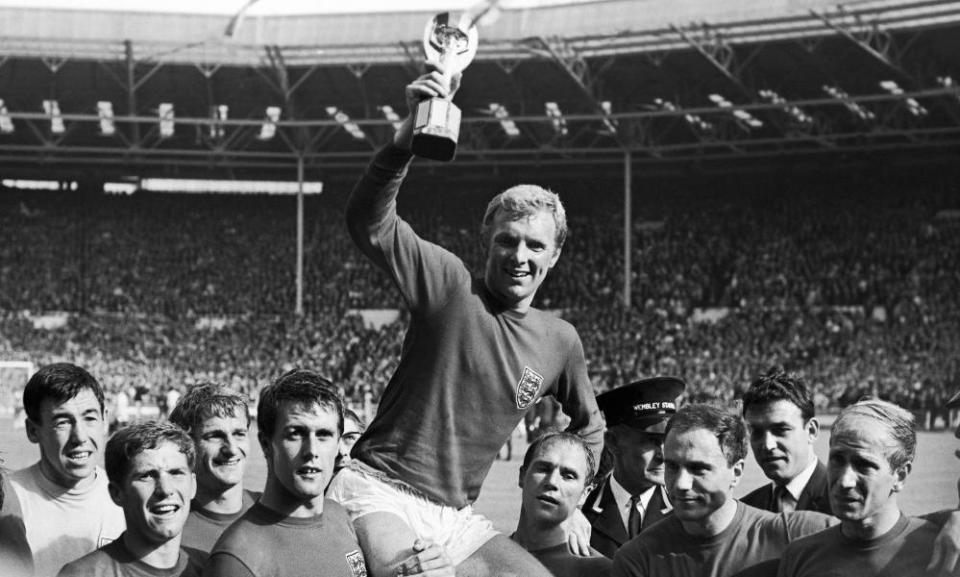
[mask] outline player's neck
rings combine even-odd
[[[83,491],[91,487],[96,481],[96,477],[99,470],[95,469],[94,473],[82,479],[77,479],[60,474],[51,466],[47,463],[45,458],[41,455],[39,470],[42,475],[45,479],[59,487],[72,491]]]
[[[220,514],[232,514],[237,513],[242,509],[243,503],[243,489],[242,482],[225,490],[219,490],[210,487],[198,486],[197,494],[193,502],[200,508],[208,512]]]
[[[892,529],[900,518],[901,514],[895,500],[891,498],[892,504],[885,507],[876,514],[861,520],[853,521],[841,520],[841,531],[847,538],[858,540],[872,540],[882,536]]]
[[[545,525],[540,523],[536,523],[531,520],[521,511],[520,517],[516,531],[512,537],[513,540],[529,551],[535,551],[558,545],[567,542],[566,534],[563,528],[558,525]]]
[[[159,544],[151,542],[128,530],[123,533],[122,537],[124,545],[134,558],[156,569],[170,569],[176,566],[179,560],[180,551],[181,535],[179,534],[164,542]]]
[[[736,515],[737,509],[737,501],[730,497],[722,506],[713,512],[707,517],[701,520],[695,521],[683,521],[682,525],[685,531],[692,535],[703,538],[712,537],[721,533],[732,523]]]
[[[322,495],[306,500],[289,492],[281,483],[272,476],[268,476],[264,491],[259,501],[262,505],[275,512],[287,517],[300,518],[308,518],[321,515],[323,511],[324,496]]]

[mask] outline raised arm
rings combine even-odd
[[[470,273],[468,267],[458,258],[439,246],[421,239],[406,222],[397,215],[397,196],[412,158],[409,148],[412,135],[412,119],[408,116],[396,132],[393,141],[378,151],[353,190],[347,204],[346,221],[349,234],[360,249],[376,266],[385,271],[403,296],[407,306],[414,314],[427,313],[434,307],[442,306],[451,287],[463,286],[465,280],[469,283]],[[413,110],[418,101],[425,98],[451,94],[444,87],[441,76],[436,68],[407,85],[405,91],[408,104]],[[459,77],[451,82],[458,86]]]
[[[404,119],[394,135],[393,141],[378,152],[351,194],[347,204],[346,215],[348,231],[359,248],[381,268],[386,268],[379,244],[379,238],[385,228],[389,228],[396,218],[396,197],[412,157],[410,150],[413,123],[412,112]],[[459,87],[460,75],[455,75],[447,86],[440,66],[428,61],[427,66],[429,71],[406,86],[405,95],[409,111],[414,111],[419,101],[434,97],[451,97]]]

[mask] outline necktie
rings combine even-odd
[[[637,536],[641,530],[642,520],[642,516],[641,512],[642,504],[639,495],[631,497],[630,502],[630,509],[628,519],[628,534],[631,539]]]
[[[793,497],[786,488],[785,486],[777,486],[774,490],[774,498],[779,512],[786,513],[790,513],[795,511],[796,505]]]

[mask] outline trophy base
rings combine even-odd
[[[417,156],[442,161],[450,161],[455,157],[459,132],[461,113],[459,108],[449,100],[434,98],[419,102],[416,110],[413,139],[410,150]]]

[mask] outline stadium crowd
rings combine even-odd
[[[899,505],[917,450],[915,407],[957,407],[957,226],[952,220],[953,184],[898,190],[905,183],[877,180],[841,195],[848,182],[761,181],[746,193],[717,181],[707,192],[663,191],[642,197],[637,225],[635,306],[618,301],[619,265],[613,206],[586,195],[563,206],[557,195],[537,185],[510,186],[487,203],[479,232],[465,218],[484,204],[476,193],[439,201],[431,194],[405,195],[406,219],[396,211],[416,145],[413,117],[407,117],[371,161],[340,211],[334,199],[311,199],[307,315],[290,315],[292,231],[283,218],[284,199],[142,195],[110,197],[91,192],[0,196],[0,355],[44,362],[15,395],[25,414],[25,435],[39,450],[38,462],[0,478],[0,573],[17,577],[144,576],[154,577],[407,576],[642,577],[648,575],[874,575],[960,572],[960,511],[948,509],[908,518]],[[526,450],[517,480],[522,492],[517,530],[507,537],[471,508],[502,445],[542,398],[553,398],[567,418],[566,430],[539,435]],[[435,62],[403,91],[411,111],[428,98],[452,97],[460,82]],[[141,407],[152,393],[168,419],[124,422],[107,439],[107,401]],[[250,396],[256,396],[256,435],[268,472],[261,493],[243,485],[251,423]],[[820,431],[817,407],[847,403],[831,429],[827,464],[812,451]],[[770,482],[735,500],[749,448]],[[403,309],[401,320],[375,331],[352,309]],[[371,420],[346,409],[379,403]],[[706,402],[738,397],[737,411]],[[582,242],[566,244],[569,223]]]
[[[960,221],[936,216],[959,205],[960,199],[950,178],[917,185],[907,176],[879,175],[872,180],[822,176],[772,182],[759,181],[746,190],[736,182],[715,184],[708,194],[698,186],[674,184],[639,197],[634,238],[632,308],[622,306],[622,208],[574,187],[568,201],[572,241],[538,296],[537,306],[560,311],[580,331],[595,388],[601,392],[639,375],[674,373],[688,376],[690,399],[734,398],[756,372],[776,363],[803,373],[814,386],[820,406],[849,403],[868,390],[910,407],[939,406],[960,380],[960,233]],[[356,309],[402,308],[396,292],[353,247],[342,226],[342,199],[334,193],[307,199],[305,317],[293,316],[295,247],[294,206],[291,198],[139,193],[130,197],[87,193],[2,190],[0,194],[0,355],[8,359],[77,359],[103,377],[108,390],[146,385],[156,390],[212,378],[253,392],[279,370],[307,363],[327,371],[355,404],[382,391],[399,355],[405,319],[375,331],[347,312]],[[404,215],[422,235],[462,256],[476,268],[483,256],[472,234],[487,191],[439,195],[432,192],[410,194]],[[75,313],[63,330],[35,329],[23,312],[65,311]],[[202,318],[226,319],[221,328],[197,328]]]

